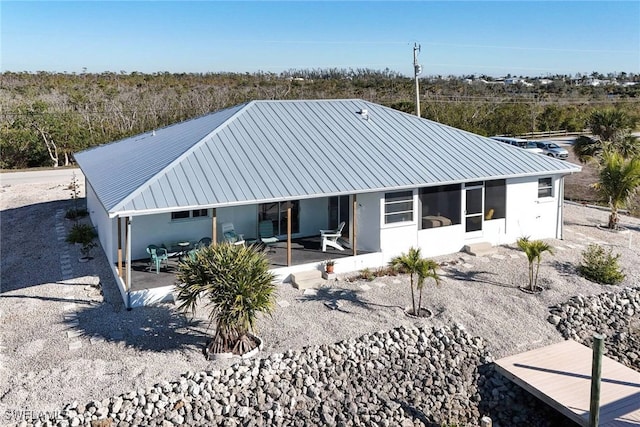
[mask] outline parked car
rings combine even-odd
[[[565,160],[568,158],[568,151],[564,148],[561,147],[555,143],[550,141],[535,141],[537,147],[543,151],[543,154],[560,159]]]
[[[531,152],[539,154],[543,154],[543,150],[538,147],[535,142],[522,139],[518,138],[497,136],[493,136],[489,138],[499,141],[513,145]]]

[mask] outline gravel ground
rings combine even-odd
[[[183,372],[217,369],[226,362],[207,362],[201,352],[209,331],[205,312],[192,317],[179,314],[170,304],[125,311],[105,258],[99,249],[94,250],[95,259],[85,264],[77,262],[80,249],[63,242],[70,223],[62,218],[64,213],[72,204],[65,184],[50,182],[46,184],[16,184],[0,188],[2,249],[0,308],[0,414],[21,409],[36,411],[55,410],[72,401],[100,400],[166,380],[176,380]],[[431,326],[461,324],[472,334],[482,336],[495,357],[502,357],[562,340],[561,336],[547,320],[548,308],[578,294],[589,295],[619,289],[592,283],[575,274],[575,266],[581,261],[581,250],[594,241],[609,246],[619,253],[627,276],[622,286],[637,286],[640,281],[640,220],[626,217],[621,221],[630,229],[626,234],[609,232],[595,227],[607,219],[606,211],[566,204],[565,215],[566,229],[565,240],[548,240],[557,249],[555,256],[545,256],[540,271],[539,283],[547,289],[539,295],[529,295],[517,289],[527,281],[526,258],[512,246],[501,246],[493,256],[477,258],[460,253],[436,258],[442,265],[442,286],[427,286],[423,304],[434,311],[434,318],[417,321],[405,317],[402,310],[410,301],[408,277],[402,276],[377,278],[373,281],[348,281],[346,276],[313,294],[306,295],[286,284],[280,286],[277,309],[273,316],[260,321],[259,332],[265,343],[265,352],[281,352],[314,344],[330,343],[371,332],[412,324]],[[333,310],[325,305],[336,301],[338,308]]]

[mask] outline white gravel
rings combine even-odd
[[[176,312],[173,304],[125,311],[104,256],[99,249],[94,250],[95,259],[85,264],[78,263],[79,249],[59,239],[71,225],[59,216],[72,206],[66,185],[50,182],[46,184],[15,184],[0,188],[1,213],[0,348],[0,412],[23,409],[38,411],[55,410],[74,400],[84,403],[102,399],[176,378],[183,372],[217,369],[222,362],[207,362],[201,352],[208,333],[206,317],[189,318]],[[565,215],[566,229],[565,240],[548,240],[557,249],[556,256],[544,256],[539,283],[547,289],[540,295],[529,295],[517,289],[527,281],[526,260],[513,246],[500,247],[493,257],[476,258],[461,253],[439,257],[437,261],[450,264],[442,268],[443,282],[439,287],[428,285],[423,304],[435,312],[434,318],[418,322],[425,325],[462,324],[472,333],[485,338],[494,356],[501,357],[562,340],[560,334],[546,321],[549,306],[565,301],[577,294],[587,295],[620,289],[616,287],[596,285],[576,275],[575,266],[581,261],[581,252],[589,243],[601,242],[618,252],[627,277],[621,286],[638,286],[640,275],[640,220],[626,217],[621,221],[629,228],[629,234],[612,233],[595,227],[607,219],[607,211],[566,204]],[[403,315],[402,309],[410,303],[408,277],[382,277],[371,282],[340,280],[310,296],[285,284],[280,287],[277,310],[273,316],[260,321],[259,335],[265,340],[265,352],[279,352],[312,344],[329,343],[383,329],[417,323]],[[332,311],[324,303],[337,301],[339,307]],[[102,283],[103,297],[93,285]]]

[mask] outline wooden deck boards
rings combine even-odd
[[[501,359],[495,362],[499,372],[541,400],[580,425],[588,426],[589,417],[592,350],[588,347],[571,340]],[[605,356],[602,362],[602,374],[600,408],[600,425],[610,427],[629,426],[640,426],[640,373],[633,370]]]

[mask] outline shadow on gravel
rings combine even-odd
[[[105,302],[95,303],[79,306],[73,315],[65,316],[64,322],[68,325],[69,329],[94,342],[106,341],[120,344],[124,346],[141,350],[160,352],[190,348],[196,350],[203,349],[208,338],[208,320],[192,319],[180,312],[172,305],[166,304],[136,308],[130,311],[124,310],[114,310],[114,306]]]
[[[486,271],[470,270],[469,271],[452,268],[450,273],[446,273],[441,276],[456,280],[463,281],[487,284],[489,285],[508,288],[514,288],[514,286],[510,284],[501,282],[487,278],[486,276],[496,276],[496,273],[490,273]]]
[[[59,264],[59,245],[68,243],[59,243],[56,231],[56,210],[61,209],[67,209],[73,206],[73,202],[69,200],[46,202],[0,211],[0,246],[3,250],[0,265],[0,294],[46,283],[54,283],[62,280],[62,273]],[[53,264],[57,268],[50,268]]]
[[[554,260],[549,263],[551,267],[558,271],[561,274],[565,276],[573,276],[578,274],[576,267],[573,263]]]
[[[316,293],[301,296],[298,300],[302,302],[313,301],[318,301],[324,303],[329,309],[347,313],[350,311],[344,309],[341,303],[343,301],[347,301],[354,305],[368,310],[372,310],[371,305],[374,305],[359,297],[360,291],[347,289],[320,287]]]

